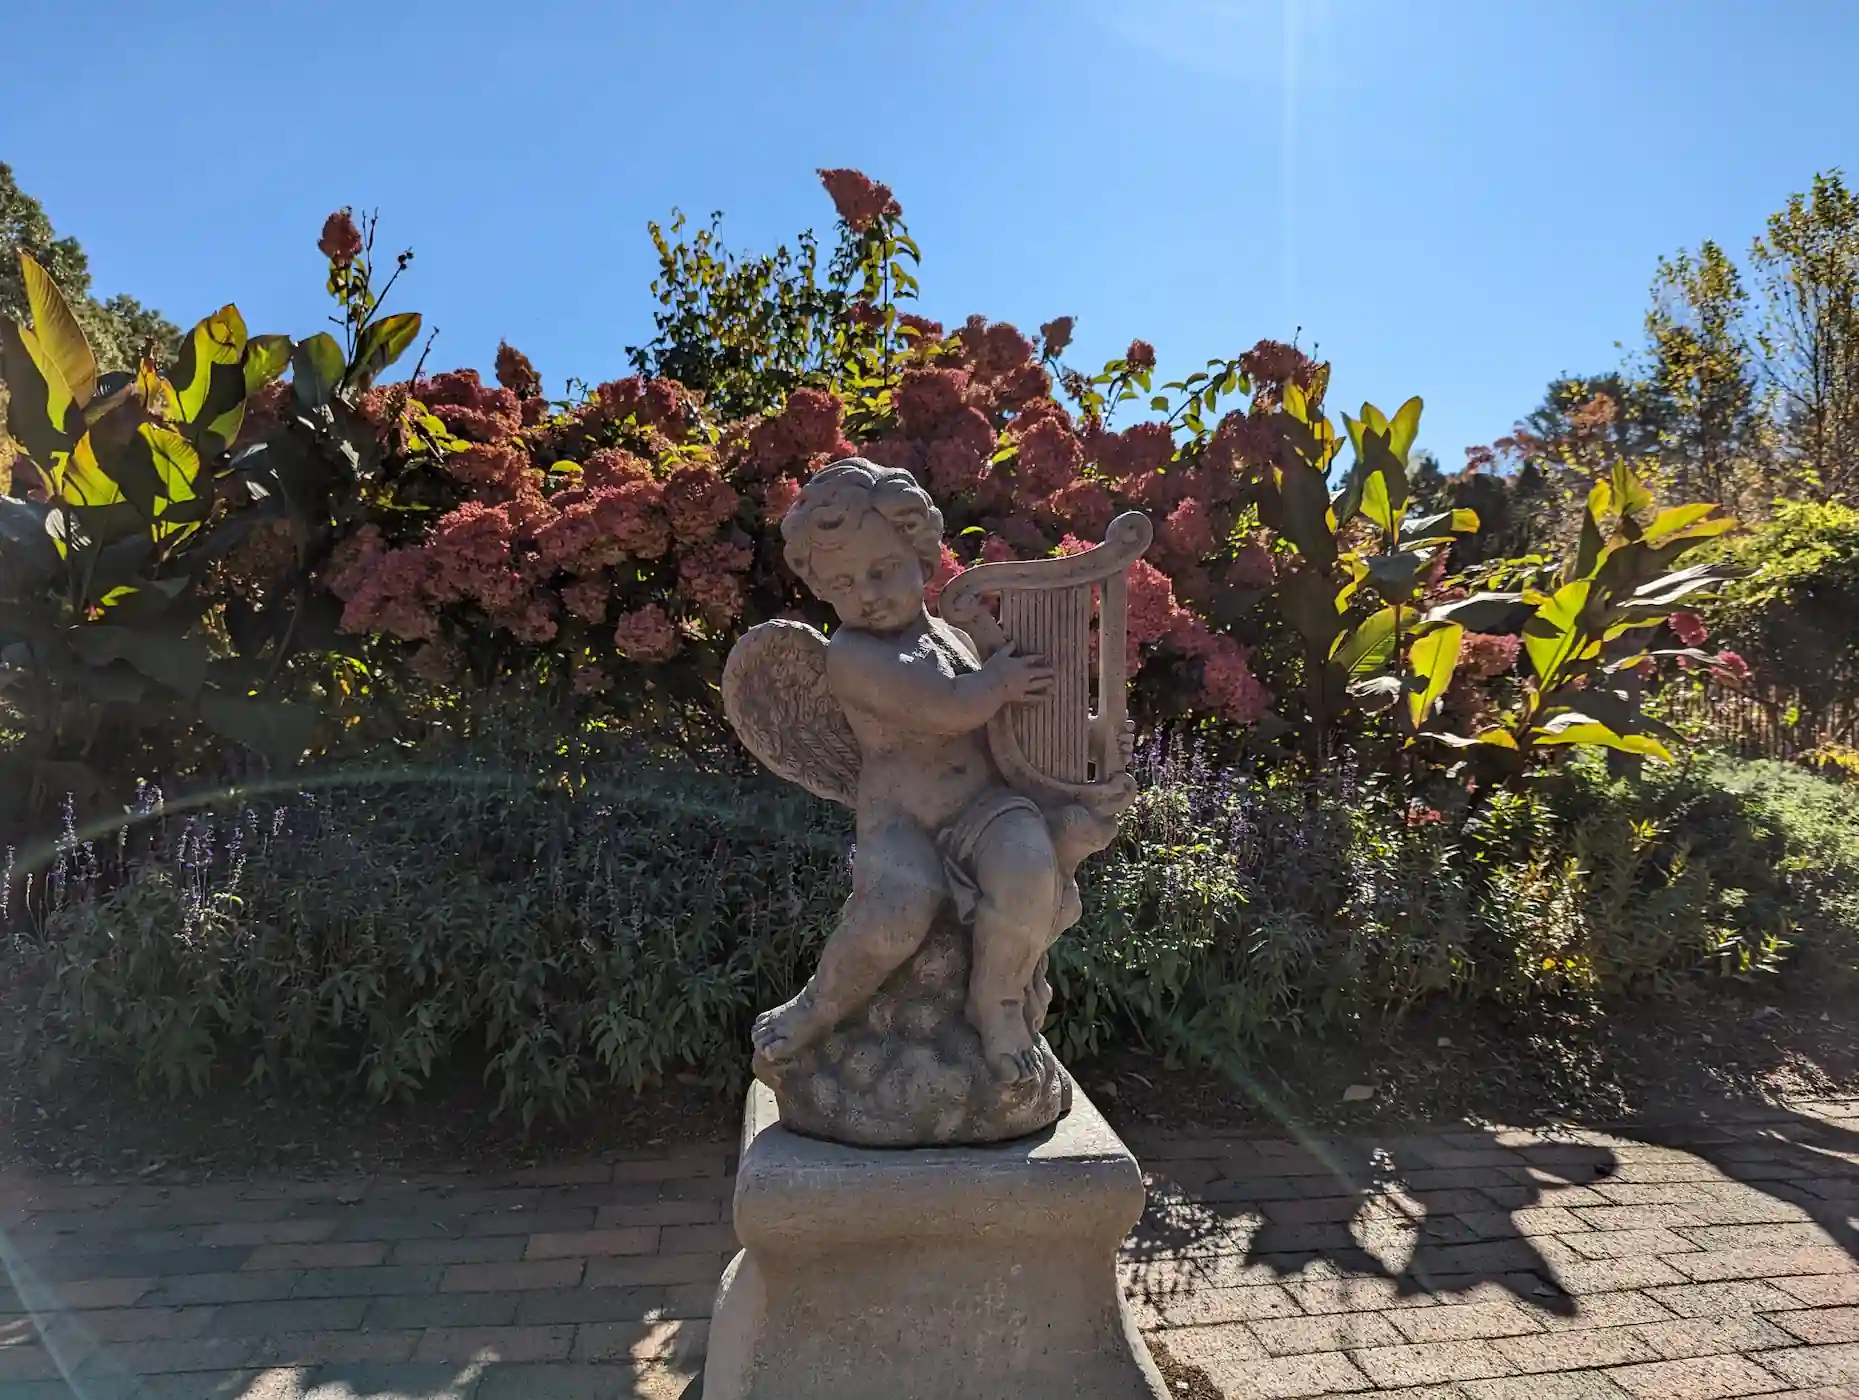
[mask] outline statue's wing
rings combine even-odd
[[[773,772],[823,798],[854,807],[861,760],[856,738],[826,679],[827,639],[820,631],[804,623],[776,619],[751,628],[732,648],[724,669],[722,692],[726,714],[744,745]]]

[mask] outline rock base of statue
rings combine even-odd
[[[1066,1112],[1069,1081],[1049,1046],[1040,1037],[1040,1073],[1015,1085],[998,1083],[985,1062],[980,1040],[965,1016],[971,954],[971,933],[945,908],[916,954],[893,974],[866,1006],[798,1056],[776,1063],[757,1055],[753,1074],[773,1091],[784,1126],[796,1133],[857,1146],[904,1147],[994,1143],[1023,1137],[1051,1126]]]
[[[1081,1092],[1058,1125],[1034,1137],[1003,1145],[895,1152],[820,1142],[784,1130],[766,1086],[750,1089],[734,1202],[734,1226],[744,1247],[724,1273],[710,1329],[702,1400],[1165,1400],[1168,1394],[1125,1305],[1115,1267],[1118,1246],[1140,1216],[1145,1196],[1140,1168],[1125,1145]]]

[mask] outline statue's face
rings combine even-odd
[[[876,512],[867,510],[840,548],[814,555],[815,593],[835,609],[843,624],[871,631],[894,631],[913,624],[922,612],[925,580],[922,563],[903,536]]]

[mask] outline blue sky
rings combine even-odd
[[[392,5],[6,0],[0,158],[90,252],[100,294],[126,290],[185,322],[234,299],[255,328],[309,334],[325,312],[314,242],[324,213],[343,203],[382,210],[385,241],[417,250],[402,299],[442,330],[432,364],[488,366],[500,336],[527,350],[551,384],[623,374],[625,347],[650,335],[648,218],[722,208],[731,242],[758,248],[832,219],[813,169],[850,164],[893,185],[925,254],[923,310],[951,321],[977,311],[1030,328],[1060,313],[1079,317],[1078,362],[1098,363],[1139,335],[1157,344],[1166,376],[1296,329],[1336,365],[1332,408],[1426,397],[1422,440],[1450,466],[1532,407],[1554,374],[1610,368],[1637,338],[1656,257],[1711,236],[1740,252],[1786,195],[1836,164],[1859,177],[1859,4],[1847,0],[1177,0],[939,0],[917,3],[396,0]]]

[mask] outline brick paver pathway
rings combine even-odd
[[[1169,1356],[1182,1400],[1356,1394],[1416,1400],[1689,1400],[1748,1395],[1859,1396],[1859,1102],[1718,1115],[1673,1129],[1554,1136],[1492,1129],[1340,1143],[1154,1134],[1132,1141],[1152,1175],[1151,1210],[1125,1253],[1125,1283],[1152,1343]],[[731,1251],[729,1149],[722,1145],[512,1176],[177,1186],[79,1183],[0,1176],[0,1249],[12,1287],[0,1287],[0,1398],[286,1400],[663,1398],[695,1393],[715,1281]]]

